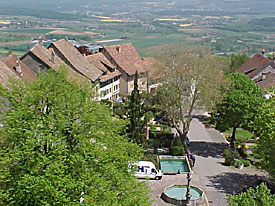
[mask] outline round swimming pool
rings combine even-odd
[[[187,186],[185,185],[176,185],[169,187],[162,193],[161,198],[167,202],[170,203],[177,205],[185,205],[186,203],[186,198]],[[197,203],[203,201],[203,191],[196,187],[191,186],[190,189],[191,201],[197,200],[196,201]]]

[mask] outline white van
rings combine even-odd
[[[146,178],[155,179],[159,180],[162,179],[163,174],[161,170],[157,170],[155,166],[152,162],[148,161],[140,161],[136,163],[133,165],[137,166],[137,170],[135,171],[134,175],[139,178]]]

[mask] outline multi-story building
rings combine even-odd
[[[100,50],[104,55],[112,64],[116,65],[118,70],[121,72],[120,85],[120,93],[123,95],[130,95],[134,88],[134,78],[136,71],[138,74],[138,86],[141,92],[142,91],[147,91],[147,78],[148,74],[147,71],[147,67],[144,61],[139,55],[131,43],[127,43],[129,44],[116,45],[112,46],[104,46],[104,48]]]

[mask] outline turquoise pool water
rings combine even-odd
[[[165,192],[166,195],[172,198],[179,200],[186,200],[186,196],[187,186],[172,186],[174,187],[167,188]],[[202,192],[201,190],[195,187],[190,187],[191,200],[197,199],[197,198],[201,197],[203,193]]]
[[[160,166],[163,173],[177,173],[180,169],[180,172],[190,172],[190,170],[187,163],[186,159],[161,159],[160,162]]]

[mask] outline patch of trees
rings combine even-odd
[[[80,18],[80,16],[75,14],[70,13],[62,13],[57,11],[40,9],[39,8],[35,9],[23,8],[5,7],[1,7],[0,9],[0,13],[1,15],[20,16],[33,16],[38,18],[55,19],[66,19],[75,20]]]
[[[1,32],[0,35],[0,42],[4,42],[17,41],[30,40],[30,37],[25,37],[27,36],[13,34],[4,32]]]
[[[273,17],[268,17],[266,18],[256,19],[248,21],[249,22],[232,23],[225,25],[217,25],[212,28],[232,31],[239,32],[258,31],[275,31],[275,18]]]

